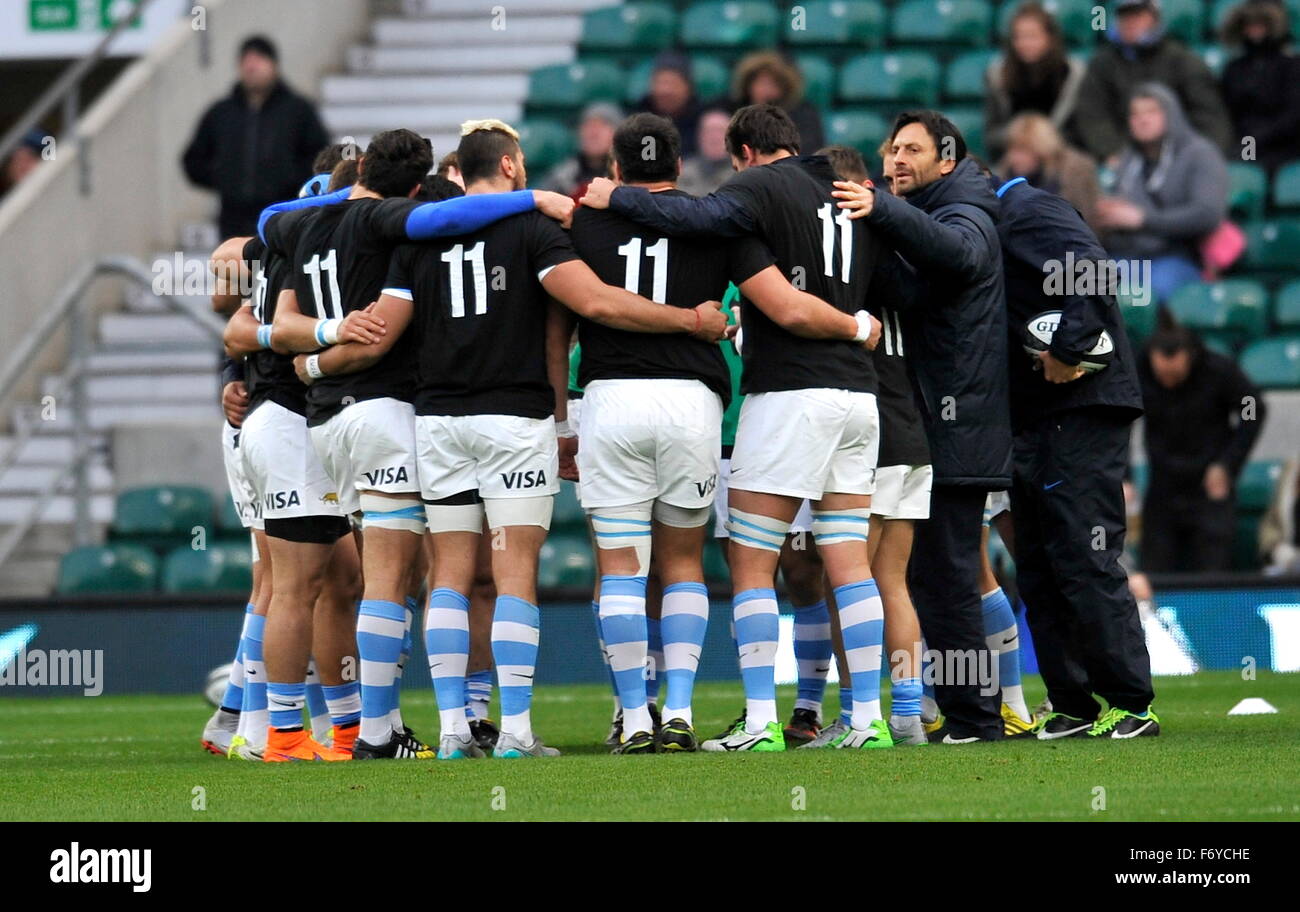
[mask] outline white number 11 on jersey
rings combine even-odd
[[[451,317],[456,318],[464,317],[466,313],[463,262],[468,261],[472,266],[475,298],[474,311],[476,315],[486,314],[487,287],[484,254],[484,241],[481,240],[467,252],[463,244],[457,244],[441,254],[441,260],[449,264],[449,272],[451,303]]]
[[[852,261],[852,248],[853,232],[848,210],[838,210],[838,215],[834,215],[832,203],[825,203],[818,211],[818,217],[822,222],[822,242],[825,266],[823,275],[834,276],[833,264],[835,240],[834,226],[838,225],[840,230],[841,263],[840,280],[847,285],[850,281],[850,272]]]

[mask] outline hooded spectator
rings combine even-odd
[[[1174,92],[1192,125],[1221,151],[1229,147],[1231,124],[1215,79],[1199,56],[1166,33],[1160,17],[1160,0],[1118,0],[1114,24],[1090,60],[1078,98],[1074,126],[1084,149],[1100,161],[1109,163],[1124,148],[1128,99],[1138,85],[1150,82],[1163,83]]]
[[[1005,131],[1006,147],[999,169],[1004,178],[1025,177],[1032,185],[1062,197],[1078,210],[1090,227],[1094,227],[1095,209],[1100,190],[1095,162],[1085,154],[1069,147],[1051,120],[1039,113],[1028,112],[1017,115],[1009,123]]]
[[[816,107],[804,97],[804,79],[798,68],[777,51],[759,51],[744,57],[737,65],[733,74],[732,99],[736,109],[752,104],[773,104],[784,109],[795,124],[800,134],[801,150],[813,150],[825,145],[821,116]]]
[[[1098,200],[1096,220],[1106,234],[1107,251],[1119,258],[1151,260],[1152,296],[1157,303],[1165,300],[1181,286],[1200,278],[1198,243],[1221,223],[1227,212],[1228,175],[1225,162],[1218,149],[1189,125],[1178,100],[1167,87],[1150,83],[1139,86],[1128,105],[1130,140],[1118,161],[1115,194]]]
[[[636,110],[653,113],[667,118],[673,122],[681,138],[681,151],[683,159],[688,159],[697,153],[697,131],[701,108],[694,86],[691,61],[685,54],[674,50],[660,52],[654,61],[649,91],[638,104]]]
[[[593,178],[607,175],[614,134],[623,117],[618,107],[610,103],[601,102],[589,105],[583,112],[578,125],[578,154],[558,163],[545,177],[541,188],[571,196],[576,200],[584,194],[588,185]]]
[[[1018,6],[1010,22],[1005,54],[991,62],[985,74],[985,146],[990,155],[996,159],[1005,149],[1005,132],[1010,121],[1020,113],[1037,113],[1045,116],[1056,130],[1067,136],[1071,133],[1079,89],[1086,69],[1080,61],[1068,56],[1060,23],[1039,3],[1031,0]]]
[[[1234,134],[1237,141],[1254,138],[1254,159],[1271,172],[1291,160],[1300,159],[1300,59],[1288,50],[1289,23],[1286,9],[1274,0],[1248,0],[1232,10],[1223,27],[1223,44],[1240,49],[1240,55],[1229,61],[1222,74],[1221,85],[1233,120]]]

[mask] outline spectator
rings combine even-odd
[[[541,188],[571,196],[576,200],[586,192],[587,186],[593,178],[607,176],[609,156],[612,149],[615,130],[623,118],[622,112],[613,104],[602,102],[589,105],[583,112],[578,125],[578,154],[559,162],[545,177]]]
[[[1300,159],[1300,59],[1286,48],[1289,26],[1286,9],[1274,0],[1249,0],[1233,9],[1223,27],[1223,43],[1240,49],[1242,54],[1228,62],[1222,75],[1221,85],[1233,122],[1235,140],[1239,143],[1249,137],[1254,139],[1254,158],[1271,173],[1290,160]],[[1241,156],[1243,150],[1239,147],[1228,152],[1233,158]]]
[[[814,154],[827,157],[830,161],[833,170],[838,180],[849,181],[865,185],[869,182],[870,178],[864,158],[859,150],[850,146],[835,144],[820,149]]]
[[[1003,178],[1025,177],[1033,185],[1063,198],[1073,206],[1095,232],[1096,205],[1100,192],[1096,164],[1089,156],[1068,146],[1053,122],[1041,113],[1027,112],[1016,116],[1007,124],[1005,135],[1007,145],[999,168]]]
[[[1138,366],[1145,411],[1144,441],[1151,474],[1143,508],[1142,566],[1143,572],[1213,572],[1229,570],[1235,526],[1234,512],[1235,482],[1260,432],[1266,414],[1261,394],[1231,358],[1205,348],[1195,334],[1164,316]]]
[[[1189,126],[1177,98],[1164,86],[1152,83],[1139,86],[1129,104],[1130,144],[1119,160],[1115,196],[1103,196],[1097,201],[1096,221],[1107,234],[1106,247],[1116,257],[1151,260],[1151,291],[1155,302],[1162,302],[1180,287],[1200,278],[1198,242],[1216,228],[1226,215],[1228,182],[1226,164],[1218,150]]]
[[[1300,460],[1292,459],[1287,461],[1281,468],[1268,509],[1261,521],[1259,532],[1259,553],[1265,564],[1265,572],[1271,575],[1300,573]]]
[[[28,176],[40,165],[44,158],[43,154],[46,147],[47,135],[43,130],[33,129],[27,132],[0,168],[0,194],[6,193]]]
[[[726,134],[731,115],[724,108],[712,107],[701,114],[698,127],[698,154],[684,162],[677,186],[681,190],[696,196],[703,196],[713,192],[730,178],[734,172],[726,145]]]
[[[658,114],[671,120],[681,136],[681,152],[683,159],[688,159],[697,153],[697,131],[701,108],[694,89],[690,59],[681,52],[669,50],[662,52],[655,58],[649,92],[638,104],[637,110]]]
[[[1124,146],[1126,106],[1135,87],[1145,82],[1160,82],[1175,93],[1193,126],[1219,149],[1228,149],[1231,125],[1214,77],[1200,57],[1163,31],[1159,0],[1118,0],[1116,23],[1107,34],[1108,41],[1099,46],[1091,59],[1079,93],[1074,124],[1083,148],[1099,161],[1110,164]]]
[[[454,150],[445,155],[437,165],[436,174],[447,179],[464,189],[464,181],[459,166],[458,151]]]
[[[228,96],[210,106],[203,116],[182,160],[187,176],[194,185],[216,191],[220,197],[219,229],[222,237],[253,235],[260,212],[268,205],[294,197],[302,183],[310,177],[313,158],[329,139],[312,103],[295,93],[279,76],[277,50],[268,38],[256,36],[244,40],[239,53],[239,80]]]
[[[991,62],[985,74],[985,144],[990,156],[996,159],[1005,151],[1005,132],[1012,118],[1027,111],[1045,115],[1056,130],[1065,135],[1072,135],[1074,112],[1085,69],[1081,62],[1067,54],[1063,33],[1058,22],[1040,3],[1031,0],[1018,6],[1010,22],[1005,54]]]
[[[815,106],[803,97],[804,87],[803,77],[797,67],[776,51],[759,51],[744,57],[737,65],[733,75],[732,98],[735,110],[748,105],[768,103],[779,106],[787,112],[798,129],[803,153],[820,148],[826,143],[820,114]]]

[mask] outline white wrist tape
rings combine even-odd
[[[319,365],[319,355],[314,354],[308,356],[305,362],[305,365],[308,376],[314,379],[322,379],[324,375]]]
[[[555,421],[555,428],[557,437],[562,439],[573,438],[577,436],[570,424],[569,420]]]
[[[872,331],[873,324],[871,315],[865,310],[860,310],[854,315],[857,322],[858,329],[853,341],[859,343],[867,341]]]

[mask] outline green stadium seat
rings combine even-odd
[[[1230,214],[1236,218],[1247,219],[1257,219],[1263,216],[1267,196],[1268,176],[1261,166],[1248,162],[1228,162],[1229,188],[1228,200]]]
[[[894,8],[891,25],[891,38],[895,43],[915,45],[953,45],[986,46],[989,42],[992,20],[991,7],[983,0],[904,0]]]
[[[76,548],[64,555],[61,561],[55,590],[61,594],[112,594],[145,593],[154,591],[158,570],[158,560],[152,551],[137,545],[116,543],[101,546],[88,546]]]
[[[1096,43],[1099,32],[1093,29],[1093,9],[1096,4],[1094,0],[1044,0],[1042,6],[1057,19],[1069,44],[1076,47],[1092,46]],[[999,7],[996,19],[997,23],[997,43],[1001,45],[1009,34],[1011,20],[1016,9],[1023,4],[1024,0],[1003,0]]]
[[[625,92],[625,77],[618,66],[604,60],[581,60],[573,63],[545,66],[533,71],[530,78],[528,100],[529,108],[552,110],[573,110],[597,100],[620,101]]]
[[[521,146],[525,152],[527,168],[535,177],[540,177],[561,161],[574,153],[576,143],[574,132],[558,121],[547,119],[535,119],[520,123],[517,128],[520,134]]]
[[[1209,43],[1199,45],[1193,48],[1198,55],[1216,77],[1221,75],[1223,70],[1231,56],[1228,50],[1219,44]]]
[[[848,60],[841,69],[839,92],[841,100],[848,102],[865,103],[892,108],[913,104],[932,106],[937,102],[940,79],[939,65],[931,55],[913,51],[897,52],[868,52]]]
[[[197,526],[209,531],[213,529],[214,511],[213,499],[209,490],[201,487],[160,485],[128,489],[117,496],[114,519],[110,529],[110,539],[127,540],[153,548],[168,548],[190,540]]]
[[[161,575],[161,591],[170,593],[248,592],[252,586],[252,566],[251,551],[248,543],[217,542],[202,551],[186,546],[178,547],[169,553],[164,562]]]
[[[1206,11],[1202,0],[1160,0],[1161,19],[1167,32],[1188,45],[1196,45],[1202,42],[1206,26]],[[1107,22],[1116,22],[1116,3],[1112,0],[1107,6]]]
[[[1179,322],[1207,336],[1213,335],[1234,344],[1242,344],[1263,336],[1268,325],[1267,292],[1259,282],[1242,278],[1230,278],[1211,283],[1196,282],[1182,287],[1170,299],[1167,306]]]
[[[561,534],[552,531],[542,548],[539,557],[538,587],[543,588],[590,588],[594,585],[596,568],[591,542],[585,535]]]
[[[1260,340],[1247,347],[1241,356],[1240,363],[1243,370],[1255,383],[1265,388],[1300,388],[1300,334]]]
[[[739,49],[772,46],[776,40],[780,14],[773,4],[756,0],[709,0],[689,6],[680,22],[679,32],[681,44],[689,48],[701,47]]]
[[[889,121],[880,114],[867,110],[840,110],[831,112],[825,117],[825,128],[828,143],[847,145],[858,149],[870,164],[876,161],[876,150],[887,135],[890,125]]]
[[[985,74],[992,60],[999,56],[998,52],[991,50],[975,50],[965,52],[954,58],[948,65],[944,73],[943,92],[945,99],[949,101],[977,101],[983,99],[985,92]]]
[[[822,55],[814,53],[801,53],[794,56],[795,63],[802,74],[805,86],[804,97],[820,109],[824,110],[832,104],[836,86],[836,67]]]
[[[1300,159],[1282,166],[1274,175],[1272,190],[1274,206],[1279,209],[1300,209]],[[1300,250],[1296,250],[1296,257],[1300,260]]]
[[[1155,330],[1158,317],[1158,308],[1148,303],[1144,305],[1135,303],[1128,297],[1119,295],[1117,301],[1126,331],[1135,348],[1140,348]]]
[[[1236,506],[1239,511],[1260,514],[1266,512],[1272,501],[1274,490],[1282,470],[1282,464],[1277,461],[1251,461],[1244,467],[1237,481],[1236,490]]]
[[[984,157],[985,153],[983,141],[985,121],[982,108],[973,106],[956,106],[946,109],[945,113],[961,133],[966,142],[969,152],[977,156]]]
[[[246,535],[247,531],[243,525],[238,511],[232,498],[228,494],[221,499],[217,517],[217,532],[224,537],[232,537],[239,536],[247,540]]]
[[[1244,228],[1247,240],[1247,246],[1241,265],[1248,269],[1298,272],[1300,267],[1300,218],[1286,217],[1247,222]]]
[[[654,2],[635,2],[623,5],[591,10],[584,15],[580,48],[595,50],[641,50],[666,47],[672,44],[675,36],[677,19],[675,10],[669,4]]]
[[[587,527],[586,514],[580,503],[576,484],[568,481],[560,481],[560,493],[555,497],[551,529],[585,534]]]
[[[804,10],[800,16],[794,8],[785,16],[783,33],[785,43],[792,46],[827,46],[850,45],[856,48],[881,46],[884,40],[886,16],[883,5],[872,0],[810,0],[796,5]]]
[[[716,57],[696,54],[692,56],[692,77],[697,97],[706,102],[726,93],[730,87],[730,71],[724,62]],[[654,65],[654,57],[649,57],[636,64],[629,72],[626,85],[625,100],[630,105],[639,102],[648,92]]]
[[[1283,331],[1300,332],[1300,279],[1284,285],[1277,293],[1274,306],[1273,319],[1276,326]]]

